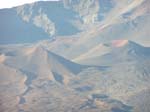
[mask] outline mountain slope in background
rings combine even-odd
[[[85,63],[89,63],[90,64],[94,63],[100,65],[97,63],[105,62],[102,64],[111,65],[115,63],[121,63],[123,61],[131,61],[129,60],[134,61],[145,61],[149,60],[150,52],[149,47],[145,47],[138,45],[138,44],[131,41],[125,40],[115,40],[110,43],[106,43],[102,45],[106,47],[105,49],[107,50],[108,49],[110,50],[108,51],[104,54],[97,56],[87,55],[87,59],[85,56],[83,59],[83,61],[82,60],[78,59],[77,61],[82,63],[82,61],[85,65]],[[93,53],[96,54],[98,53],[96,52],[100,52],[104,53],[104,51],[100,49],[97,50]]]
[[[149,36],[149,17],[149,0],[138,0],[140,1],[132,0],[134,1],[126,0],[118,2],[114,0],[109,1],[109,0],[104,1],[102,0],[90,0],[84,1],[72,0],[70,1],[66,0],[61,1],[57,1],[37,2],[31,4],[27,4],[13,8],[9,9],[4,9],[0,10],[1,21],[0,22],[1,29],[0,35],[1,43],[15,43],[32,42],[36,40],[40,40],[52,38],[58,39],[63,36],[68,38],[73,35],[79,37],[83,37],[78,41],[88,42],[90,41],[91,43],[96,44],[95,40],[96,41],[104,41],[116,39],[127,39],[139,42],[145,44],[149,40],[148,36]],[[144,30],[142,31],[141,27],[144,27]],[[113,34],[110,37],[109,33]],[[92,39],[91,41],[90,36]]]
[[[1,9],[0,12],[0,90],[0,112],[52,112],[133,112],[149,112],[150,94],[149,95],[150,85],[150,37],[149,39],[150,32],[150,21],[149,0],[76,0],[62,0],[60,1],[53,1],[37,2],[8,9]]]

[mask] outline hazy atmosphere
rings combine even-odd
[[[11,1],[5,0],[0,3],[0,112],[150,112],[150,30],[150,0],[43,0],[39,1],[25,0],[15,0]]]

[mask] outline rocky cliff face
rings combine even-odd
[[[78,15],[81,20],[84,24],[88,24],[93,23],[97,21],[98,21],[98,14],[100,10],[99,1],[100,0],[63,0],[64,6],[66,8],[67,8],[71,9],[77,13],[78,13]]]
[[[89,42],[96,40],[95,42],[101,41],[105,41],[109,40],[126,38],[130,40],[138,40],[139,43],[145,39],[144,44],[148,39],[149,33],[148,28],[149,30],[149,17],[150,19],[149,12],[149,0],[123,0],[118,2],[117,0],[61,0],[59,1],[54,1],[36,2],[31,4],[27,4],[10,9],[6,9],[0,10],[0,15],[1,19],[0,24],[0,28],[1,30],[0,35],[2,38],[0,42],[3,43],[9,40],[14,41],[11,43],[21,42],[23,39],[25,42],[29,42],[31,36],[33,40],[40,40],[44,38],[48,39],[49,38],[53,39],[54,38],[58,38],[61,36],[73,36],[77,34],[81,34],[76,37],[86,37],[87,41],[89,36]],[[91,39],[91,34],[96,39]],[[97,38],[98,37],[105,37],[107,38]],[[140,29],[145,26],[145,29]],[[101,33],[100,30],[105,30]],[[6,30],[10,32],[8,34]],[[10,38],[13,37],[14,39]],[[95,43],[92,44],[95,45]]]
[[[77,31],[77,29],[80,29],[78,24],[75,27],[72,21],[76,21],[77,22],[81,24],[79,25],[84,25],[92,24],[98,21],[99,19],[99,10],[100,12],[99,0],[81,0],[83,1],[77,0],[62,0],[64,1],[51,2],[47,2],[47,4],[44,4],[40,2],[31,4],[27,4],[22,6],[16,7],[16,11],[18,15],[22,18],[22,20],[28,23],[32,23],[33,24],[37,27],[43,29],[45,33],[46,33],[50,36],[55,36],[60,28],[60,24],[66,26],[66,30],[71,29],[73,31],[68,33],[71,34]],[[60,19],[64,22],[58,23],[58,21],[56,21]],[[54,6],[58,7],[57,8],[55,11]],[[71,22],[67,24],[66,21],[70,21]],[[59,15],[57,12],[58,10],[60,13]],[[53,6],[51,5],[52,3],[53,5]],[[53,17],[55,16],[56,18]],[[56,16],[57,14],[57,18]],[[68,17],[69,15],[69,19]]]
[[[33,2],[33,4],[24,5],[16,8],[17,13],[22,19],[24,21],[28,23],[33,23],[35,26],[43,29],[45,33],[46,33],[50,36],[54,36],[55,34],[55,26],[54,22],[51,21],[46,13],[44,13],[42,8],[41,7],[37,7],[35,2],[34,4]],[[38,8],[38,10],[35,9]]]

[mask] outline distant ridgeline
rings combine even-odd
[[[1,9],[0,12],[0,18],[1,16],[0,23],[0,43],[13,43],[32,42],[36,40],[46,39],[51,37],[72,35],[80,32],[85,29],[82,27],[85,25],[92,24],[99,20],[99,14],[98,14],[100,9],[99,2],[98,0],[65,0],[61,1],[52,1],[36,2],[31,4],[27,4],[20,6],[8,9]]]
[[[133,0],[134,1],[128,0],[121,1],[113,0],[62,0],[58,1],[42,1],[15,7],[8,9],[0,9],[0,44],[9,43],[17,43],[32,42],[40,40],[49,39],[55,39],[62,36],[69,37],[76,34],[80,34],[82,32],[87,32],[91,31],[95,35],[102,37],[107,40],[119,38],[129,38],[127,37],[133,38],[133,36],[139,38],[146,38],[150,33],[146,30],[140,30],[142,32],[139,34],[137,34],[140,28],[143,27],[147,27],[144,29],[149,29],[149,23],[150,18],[149,13],[149,4],[150,4],[149,0],[139,0],[141,1]],[[108,34],[99,34],[101,29]],[[86,35],[81,35],[76,37],[82,37]],[[108,35],[110,33],[113,35]]]

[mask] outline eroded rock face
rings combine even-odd
[[[70,0],[65,0],[63,1],[59,1],[51,3],[52,2],[47,2],[47,4],[42,4],[41,2],[23,5],[15,8],[16,11],[19,16],[24,22],[33,24],[35,26],[42,29],[43,31],[51,37],[55,36],[59,32],[66,32],[65,35],[67,34],[71,34],[78,31],[76,30],[81,28],[77,25],[75,27],[73,23],[72,25],[72,21],[76,21],[81,22],[81,25],[85,25],[92,24],[98,21],[99,17],[100,6],[99,5],[100,0],[74,0],[68,1]],[[56,12],[59,11],[60,13],[60,14]],[[62,30],[65,29],[66,29],[66,31]],[[63,27],[65,24],[65,28]],[[55,8],[52,7],[56,6],[55,7]],[[57,17],[54,16],[58,15],[57,16]],[[59,21],[61,20],[62,22]]]
[[[35,16],[33,19],[33,24],[37,26],[38,27],[42,28],[47,34],[48,32],[48,35],[53,36],[55,35],[55,25],[48,17],[44,12],[43,14],[40,10],[39,15]]]
[[[17,13],[22,19],[24,21],[28,23],[30,23],[30,22],[34,24],[35,26],[43,29],[45,33],[46,33],[50,36],[54,36],[55,34],[55,26],[54,22],[52,22],[49,18],[47,14],[42,11],[42,8],[38,7],[38,10],[35,9],[35,5],[37,4],[32,3],[34,4],[24,5],[16,8]]]
[[[96,22],[98,19],[98,13],[100,8],[99,4],[99,0],[66,0],[62,1],[64,2],[64,7],[67,8],[72,9],[79,14],[79,18],[81,19],[83,23],[88,24]]]
[[[23,20],[26,22],[29,22],[31,19],[33,12],[33,8],[34,4],[29,4],[31,5],[25,5],[17,7],[16,10],[17,13],[22,19]]]

